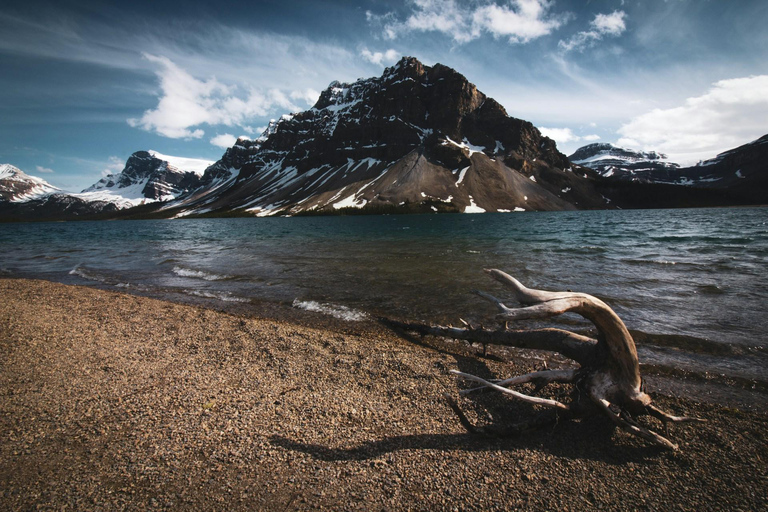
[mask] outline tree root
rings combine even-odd
[[[558,352],[580,364],[580,368],[571,370],[548,370],[530,373],[495,382],[454,370],[450,372],[463,378],[479,383],[480,387],[461,390],[460,394],[468,394],[484,389],[494,390],[531,404],[548,408],[550,413],[500,429],[491,426],[477,427],[470,422],[453,397],[446,393],[447,402],[468,432],[493,437],[518,434],[526,430],[552,424],[562,419],[572,419],[596,410],[601,412],[622,429],[655,445],[677,451],[678,445],[667,438],[639,424],[635,417],[649,415],[661,421],[668,437],[668,423],[701,422],[701,419],[670,415],[652,405],[650,397],[642,391],[638,357],[634,341],[625,325],[612,309],[599,299],[588,294],[568,292],[551,292],[526,288],[517,280],[500,270],[485,270],[492,278],[511,289],[516,300],[526,307],[510,308],[495,297],[484,292],[474,292],[494,304],[499,311],[498,318],[504,322],[503,328],[495,330],[470,327],[458,328],[387,321],[391,326],[425,335],[436,335],[486,344],[494,344]],[[534,318],[549,318],[566,312],[577,313],[593,323],[599,333],[596,340],[560,329],[509,330],[506,322]],[[567,404],[554,400],[528,395],[509,389],[509,386],[533,382],[539,388],[553,382],[569,383],[575,386],[577,401]],[[577,399],[582,396],[591,398],[582,402]],[[584,403],[593,403],[596,407],[586,407]]]

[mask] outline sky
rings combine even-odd
[[[414,56],[427,65],[443,64],[458,70],[487,95],[499,101],[511,116],[531,121],[566,154],[595,141],[666,153],[673,162],[692,164],[768,134],[768,3],[764,0],[389,0],[331,1],[289,0],[82,1],[6,0],[0,6],[0,163],[10,163],[67,191],[81,191],[108,173],[121,171],[129,155],[138,150],[154,150],[166,155],[217,160],[239,135],[256,138],[272,118],[311,107],[323,89],[334,80],[345,82],[379,75],[403,56]]]

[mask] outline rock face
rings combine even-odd
[[[484,211],[555,210],[607,207],[607,203],[591,184],[598,174],[584,167],[577,173],[552,140],[543,136],[531,123],[508,116],[501,104],[487,97],[457,71],[442,65],[426,66],[414,58],[404,58],[394,66],[386,69],[382,76],[350,83],[332,82],[311,109],[274,120],[257,140],[240,139],[203,175],[200,188],[163,207],[178,215],[239,211],[265,215],[334,211],[345,207],[373,211],[391,208],[419,211]]]
[[[125,169],[116,175],[112,174],[105,177],[90,187],[82,191],[83,195],[106,200],[112,199],[120,206],[125,206],[125,201],[131,206],[147,201],[166,201],[174,199],[183,194],[197,188],[201,185],[201,177],[195,172],[182,170],[172,165],[166,160],[160,158],[156,155],[146,151],[137,151],[127,159]],[[99,192],[107,192],[105,196],[101,198]]]

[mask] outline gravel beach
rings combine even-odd
[[[466,346],[434,339],[410,339],[376,324],[358,331],[279,320],[261,319],[97,289],[29,280],[0,279],[0,510],[315,510],[765,510],[768,506],[768,414],[655,394],[654,401],[669,412],[703,417],[707,424],[672,425],[670,435],[681,447],[677,453],[654,448],[598,417],[498,441],[473,437],[465,432],[441,395],[463,385],[447,372],[456,369],[488,377],[503,377],[535,370],[531,359],[483,358]],[[474,421],[501,423],[536,413],[531,407],[488,393],[460,403]]]

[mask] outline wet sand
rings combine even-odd
[[[768,414],[655,394],[654,401],[669,412],[704,417],[706,425],[672,425],[670,435],[681,446],[678,452],[664,451],[614,428],[608,420],[598,417],[502,440],[481,439],[465,433],[441,395],[457,390],[457,381],[447,373],[452,368],[492,378],[536,370],[534,359],[483,358],[466,346],[433,339],[411,339],[377,326],[350,331],[319,320],[317,328],[302,322],[254,318],[102,290],[29,280],[0,279],[0,506],[1,510],[56,509],[95,510],[191,509],[196,510],[515,510],[647,509],[652,510],[759,510],[768,508]],[[461,404],[474,421],[502,423],[536,413],[530,407],[489,393]]]

